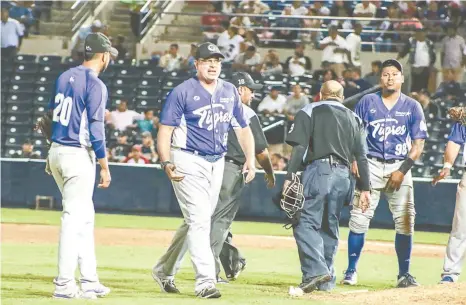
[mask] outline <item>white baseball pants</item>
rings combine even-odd
[[[172,182],[173,188],[184,217],[183,223],[177,231],[166,253],[162,256],[154,267],[154,271],[160,277],[166,279],[173,278],[178,270],[185,252],[189,250],[196,276],[195,290],[196,294],[206,287],[215,285],[216,281],[215,263],[210,243],[211,217],[216,207],[223,178],[224,164],[224,158],[212,163],[198,156],[178,150],[171,150],[171,161],[176,167],[176,172],[185,176],[181,182]]]
[[[58,275],[54,280],[56,287],[56,292],[62,294],[72,293],[76,289],[75,272],[78,263],[81,275],[81,285],[83,290],[88,290],[99,283],[97,272],[94,242],[94,222],[95,214],[93,200],[92,201],[95,180],[96,168],[95,155],[93,151],[84,148],[65,146],[53,142],[49,152],[49,163],[52,174],[62,195],[63,212],[61,218],[58,258]]]
[[[452,226],[452,230],[450,234],[445,256],[442,276],[451,276],[456,281],[459,277],[466,254],[466,173],[464,173],[459,184],[458,183],[456,198],[456,202]]]

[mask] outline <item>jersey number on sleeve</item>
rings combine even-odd
[[[57,122],[61,122],[59,123],[64,126],[68,126],[70,119],[72,107],[72,101],[73,101],[71,97],[66,97],[62,94],[60,93],[55,96],[55,102],[56,106],[53,112],[53,121]]]
[[[401,144],[397,144],[395,147],[395,155],[406,155],[408,153],[407,148],[407,144],[405,143]]]

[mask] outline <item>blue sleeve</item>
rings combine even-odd
[[[105,141],[104,118],[105,114],[105,109],[108,96],[107,88],[102,84],[97,82],[91,86],[88,94],[86,104],[86,109],[88,118],[89,126],[90,139],[92,146],[97,158],[100,159],[105,158],[106,154]]]
[[[427,130],[427,126],[425,120],[424,113],[420,104],[417,101],[412,109],[412,115],[410,119],[410,131],[409,129],[410,135],[412,140],[419,139],[425,139],[428,137]]]
[[[461,123],[458,122],[454,124],[449,135],[448,140],[460,145],[461,145],[465,144],[466,140],[466,127],[461,124]]]
[[[366,122],[365,109],[365,99],[364,97],[356,104],[355,109],[354,111],[359,118],[363,121],[364,126],[366,126]]]
[[[249,121],[246,117],[242,104],[239,94],[236,88],[234,88],[235,102],[234,100],[233,116],[240,127],[243,128],[247,127],[249,125]]]
[[[160,123],[163,125],[172,126],[176,127],[180,125],[182,117],[184,113],[186,103],[185,99],[181,93],[180,87],[176,87],[168,96],[166,100],[165,104],[162,110],[160,118]]]

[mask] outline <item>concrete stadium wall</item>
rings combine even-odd
[[[107,190],[95,189],[94,196],[94,203],[97,211],[110,211],[120,213],[127,213],[175,215],[182,215],[170,183],[158,165],[146,166],[111,164],[112,181],[111,185]],[[53,196],[56,208],[61,209],[61,196],[53,178],[44,172],[45,162],[41,160],[15,159],[1,159],[1,200],[2,206],[17,207],[34,207],[36,196]],[[458,180],[448,180],[433,188],[428,179],[416,179],[414,187],[416,210],[416,226],[447,229],[451,226],[455,202],[456,189]],[[286,217],[272,202],[272,197],[278,192],[282,185],[284,177],[284,172],[277,173],[277,186],[272,190],[267,189],[264,181],[262,172],[259,172],[253,182],[244,189],[238,217],[258,219],[272,221],[283,221]],[[373,221],[374,225],[389,227],[393,227],[393,223],[387,202],[383,199],[378,208]],[[349,216],[349,208],[344,208],[341,219],[343,223],[347,223]]]

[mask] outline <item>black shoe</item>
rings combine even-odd
[[[397,288],[404,288],[415,287],[420,286],[420,285],[411,274],[407,273],[403,274],[405,275],[399,276],[398,277]]]
[[[219,298],[221,297],[221,293],[220,292],[216,287],[212,286],[202,289],[197,295],[198,297],[203,298]]]
[[[175,283],[174,279],[163,279],[158,276],[155,272],[152,272],[152,276],[154,280],[158,283],[160,287],[162,292],[171,293],[180,293],[175,284]]]
[[[244,270],[246,266],[246,261],[239,261],[237,265],[235,270],[234,270],[232,274],[227,275],[227,279],[231,281],[236,281],[242,271],[244,271]]]
[[[318,289],[319,286],[330,281],[331,281],[332,277],[331,275],[327,274],[323,275],[317,276],[313,278],[308,282],[302,283],[298,286],[303,290],[304,293],[310,293]]]

